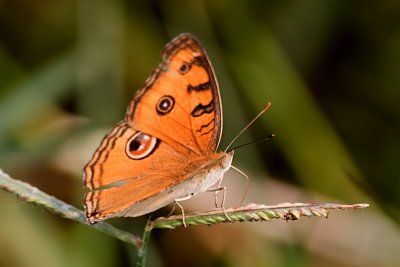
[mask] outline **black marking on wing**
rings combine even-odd
[[[211,121],[206,124],[202,125],[199,129],[196,130],[196,132],[200,132],[200,134],[203,129],[204,128],[208,127],[213,121],[214,123],[214,117]]]
[[[207,134],[211,132],[214,128],[213,126],[209,131],[206,132],[201,134],[200,136],[206,135]]]
[[[190,71],[193,65],[196,65],[204,67],[202,65],[202,60],[201,56],[195,56],[191,62],[189,62],[184,61],[178,70],[178,72],[182,75],[184,75]],[[195,48],[192,48],[193,52]]]
[[[200,103],[200,104],[195,107],[191,113],[192,116],[194,117],[198,117],[204,114],[205,113],[210,113],[214,111],[214,104],[212,99],[211,102],[205,106]]]
[[[191,62],[189,64],[190,66],[195,65],[200,66],[204,68],[205,68],[204,63],[203,65],[204,61],[204,56],[195,56]]]
[[[207,82],[199,84],[199,85],[194,86],[190,84],[187,87],[188,92],[191,93],[193,91],[201,91],[211,89],[211,85],[210,81],[207,81]]]

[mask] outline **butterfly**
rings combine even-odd
[[[90,160],[84,167],[84,185],[88,190],[84,198],[87,221],[92,224],[111,217],[135,217],[147,214],[176,201],[182,200],[208,190],[221,179],[226,171],[231,167],[234,151],[226,152],[216,152],[222,132],[222,110],[219,89],[210,60],[198,40],[188,33],[183,33],[167,44],[162,53],[163,61],[151,74],[142,89],[138,91],[129,104],[123,121],[117,124],[103,139]]]

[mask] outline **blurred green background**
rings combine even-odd
[[[236,150],[234,163],[252,178],[247,202],[274,204],[281,202],[336,202],[345,203],[368,202],[373,207],[362,211],[334,212],[329,219],[314,218],[291,222],[252,223],[189,228],[170,231],[155,231],[150,244],[147,266],[400,266],[400,25],[400,1],[381,1],[297,0],[283,1],[209,0],[205,1],[39,0],[0,0],[0,167],[15,178],[27,181],[40,189],[80,208],[83,206],[82,169],[106,132],[122,118],[130,98],[143,84],[150,72],[161,60],[160,52],[168,41],[181,32],[190,32],[200,39],[213,63],[220,86],[224,112],[224,130],[220,149],[224,149],[236,133],[271,100],[272,107],[236,144],[243,143],[276,133],[274,140]],[[137,250],[88,227],[67,221],[33,206],[22,203],[10,194],[0,191],[0,266],[97,266],[130,266],[134,261]],[[244,179],[232,171],[226,175],[225,183],[228,188],[228,206],[237,206],[244,191]],[[140,235],[146,218],[109,220],[114,225]],[[189,211],[210,209],[213,204],[212,195],[206,193],[182,205]],[[166,215],[169,209],[163,209],[157,215]]]

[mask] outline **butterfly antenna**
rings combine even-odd
[[[248,145],[257,143],[268,140],[275,138],[275,134],[273,133],[268,136],[258,140],[249,142],[247,143],[236,146],[228,150],[227,152],[229,152]]]
[[[249,128],[262,114],[266,112],[271,105],[271,102],[269,102],[260,113],[247,124],[233,139],[226,148],[224,152],[228,152],[227,151],[238,138],[241,134]]]

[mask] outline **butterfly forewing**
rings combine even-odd
[[[205,52],[198,41],[192,36],[188,34],[182,34],[170,42],[164,50],[163,55],[164,62],[155,70],[145,86],[135,97],[127,113],[127,121],[132,124],[134,128],[144,132],[151,132],[157,137],[167,142],[179,151],[188,150],[199,155],[209,154],[216,151],[218,146],[222,129],[222,115],[218,85],[210,62]],[[174,107],[166,113],[159,112],[158,103],[165,96],[171,97]]]

